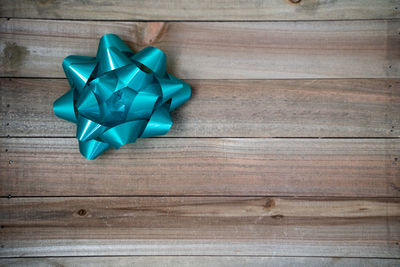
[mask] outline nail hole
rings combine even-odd
[[[8,152],[8,149],[5,149],[5,152]]]
[[[394,161],[398,161],[398,160],[397,156],[395,159],[394,157]]]
[[[11,199],[12,197],[12,195],[10,193],[8,196],[8,199]]]
[[[387,86],[390,88],[393,86],[391,85]]]
[[[78,211],[78,215],[81,216],[82,216],[86,215],[87,211],[83,209],[81,209]]]
[[[10,104],[5,105],[7,106],[8,109],[10,106]]]
[[[389,68],[391,69],[392,67],[390,64]]]
[[[2,230],[5,226],[3,225],[2,225],[0,226]]]
[[[6,123],[6,126],[9,126],[9,123]]]

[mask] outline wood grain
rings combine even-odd
[[[105,33],[116,33],[136,51],[148,45],[157,46],[166,52],[169,72],[183,79],[270,79],[315,78],[398,78],[400,74],[400,21],[370,20],[365,21],[257,22],[172,22],[168,23],[156,22],[107,22],[79,21],[0,19],[0,76],[13,77],[65,77],[61,67],[62,58],[72,54],[95,56],[99,38]]]
[[[369,199],[289,198],[221,197],[133,197],[89,198],[32,198],[0,199],[1,248],[0,256],[43,256],[84,255],[254,255],[269,256],[273,255],[308,256],[386,257],[399,258],[400,222],[400,207],[399,199]],[[345,250],[350,244],[354,245],[350,251]],[[71,252],[71,241],[76,244]]]
[[[280,139],[250,138],[229,139],[225,138],[158,138],[142,139],[117,151],[111,150],[94,161],[87,160],[80,155],[76,138],[1,138],[0,165],[0,196],[29,196],[148,195],[255,195],[306,196],[352,196],[399,197],[400,177],[400,139]]]
[[[400,18],[400,2],[396,0],[343,0],[335,1],[303,0],[296,4],[288,0],[279,0],[259,1],[255,0],[243,1],[231,1],[227,0],[217,1],[176,0],[167,2],[154,0],[138,1],[122,0],[106,1],[63,1],[21,0],[17,1],[9,0],[0,0],[0,17],[17,18],[77,19],[114,20],[230,20],[238,20],[242,21],[253,20],[324,20],[367,19],[387,19]]]
[[[400,262],[400,0],[302,0],[295,4],[290,0],[250,1],[140,0],[87,1],[25,0],[18,1],[0,0],[0,177],[0,265],[35,266],[81,265],[86,266],[283,266],[360,265],[397,266]],[[193,90],[192,99],[172,114],[175,125],[166,137],[144,139],[115,151],[109,151],[94,161],[88,161],[79,154],[74,125],[56,118],[51,110],[53,102],[69,88],[60,64],[64,57],[72,54],[94,56],[101,36],[108,33],[118,34],[135,52],[149,45],[161,48],[168,56],[168,72],[189,82]]]
[[[186,80],[192,87],[192,97],[189,102],[172,113],[174,124],[167,136],[172,137],[396,137],[400,136],[400,79],[341,79],[339,80]],[[76,125],[57,118],[52,111],[52,103],[69,89],[66,79],[19,79],[1,78],[0,83],[0,109],[1,121],[0,136],[64,136],[75,137]]]
[[[331,266],[335,265],[344,267],[363,266],[371,266],[394,267],[399,265],[399,259],[393,259],[353,258],[299,257],[273,257],[251,256],[128,256],[120,257],[62,257],[40,258],[22,258],[0,259],[0,266],[40,267],[61,266],[84,266],[91,267],[114,266],[156,266],[173,267],[177,266],[188,267],[207,267],[211,266],[222,267],[241,267],[245,266],[264,267],[274,267],[278,266],[282,267],[289,266],[306,266],[310,267]]]

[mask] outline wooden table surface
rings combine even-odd
[[[342,0],[198,1],[192,0],[102,1],[0,0],[0,197],[0,264],[23,266],[107,266],[120,265],[155,266],[316,266],[327,265],[350,266],[399,266],[400,259],[400,0]],[[92,162],[79,155],[74,125],[54,116],[51,103],[69,89],[61,65],[63,58],[71,54],[95,56],[100,36],[109,33],[118,34],[135,52],[149,45],[161,48],[167,55],[168,71],[192,85],[192,98],[172,114],[174,124],[167,136],[139,140],[116,151],[111,150]]]

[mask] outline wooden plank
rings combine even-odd
[[[400,139],[287,139],[241,138],[237,139],[217,138],[147,138],[126,146],[117,151],[111,150],[92,162],[79,155],[77,140],[72,138],[0,138],[1,147],[0,156],[0,196],[27,196],[150,195],[239,195],[322,196],[353,196],[398,197],[400,184]]]
[[[24,198],[0,199],[1,248],[0,257],[29,256],[125,255],[232,255],[295,256],[381,257],[399,258],[400,220],[400,198],[382,199],[296,198],[212,197],[114,197],[110,198],[89,197],[85,198]],[[351,243],[353,249],[347,250]]]
[[[347,0],[329,1],[307,0],[300,1],[280,0],[259,1],[255,0],[243,1],[232,1],[228,0],[216,1],[174,0],[166,2],[154,0],[140,1],[119,0],[106,2],[97,0],[89,3],[77,1],[60,1],[22,0],[18,1],[8,0],[0,0],[0,17],[17,18],[77,19],[114,20],[208,20],[244,20],[334,20],[357,19],[387,19],[400,18],[400,2],[396,0]]]
[[[183,79],[227,79],[312,78],[398,78],[400,74],[400,21],[370,20],[366,21],[256,22],[172,22],[168,23],[156,22],[107,22],[79,21],[0,19],[0,48],[2,52],[0,68],[0,76],[15,77],[64,77],[61,65],[63,58],[72,54],[95,56],[99,38],[105,33],[114,33],[120,35],[135,51],[148,45],[156,46],[164,50],[168,57],[168,70],[173,74]]]
[[[225,266],[234,267],[250,266],[259,267],[278,266],[282,267],[287,266],[307,266],[311,267],[330,266],[334,265],[347,267],[360,266],[375,266],[390,267],[399,266],[399,259],[393,259],[353,258],[297,257],[277,257],[243,256],[130,256],[120,257],[62,257],[40,258],[10,258],[0,259],[0,264],[7,266],[33,267],[62,266],[86,266],[90,267],[107,266],[156,266],[173,267],[177,266],[188,267],[207,267],[212,266],[221,267]]]
[[[339,80],[187,80],[192,87],[192,97],[189,102],[172,113],[174,124],[167,136],[182,137],[400,137],[400,79],[341,79]],[[1,121],[0,136],[75,136],[75,125],[57,118],[52,111],[52,103],[69,89],[66,79],[19,79],[1,78],[0,83],[0,113]]]

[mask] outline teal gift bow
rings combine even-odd
[[[100,40],[96,57],[77,56],[72,55],[65,58],[62,65],[71,88],[68,92],[55,101],[53,107],[54,112],[58,117],[77,124],[77,131],[76,136],[79,141],[79,148],[82,155],[88,159],[94,159],[111,147],[117,149],[126,144],[135,142],[137,138],[159,136],[167,133],[173,124],[169,113],[188,100],[191,94],[190,86],[184,82],[166,72],[166,55],[160,50],[153,47],[148,47],[135,54],[116,34],[106,34]]]

